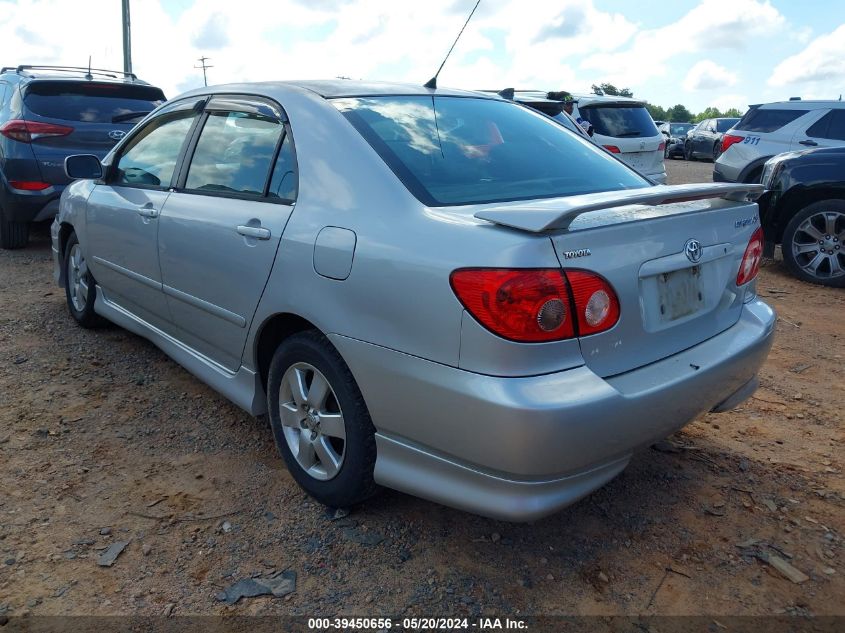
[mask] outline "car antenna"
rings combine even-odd
[[[89,55],[88,73],[87,73],[85,77],[89,80],[93,80],[93,76],[91,72],[91,56]]]
[[[477,0],[475,5],[447,54],[436,73],[428,82],[424,84],[424,87],[431,89],[437,89],[437,79],[448,58],[479,5],[481,0]]]

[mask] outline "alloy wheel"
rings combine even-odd
[[[279,411],[285,438],[291,453],[302,468],[309,476],[322,481],[330,480],[337,475],[343,464],[346,445],[346,432],[343,414],[335,393],[325,376],[313,366],[303,361],[290,366],[282,378],[279,396]]]
[[[74,309],[78,312],[83,312],[87,304],[90,287],[89,284],[88,268],[80,245],[76,243],[72,247],[68,260],[67,273],[67,280],[70,290],[70,296]]]
[[[845,275],[845,253],[841,247],[845,239],[845,214],[838,211],[821,211],[810,216],[800,224],[792,237],[790,247],[796,263],[808,274],[820,280],[832,279]]]

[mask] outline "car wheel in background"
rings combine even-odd
[[[664,148],[664,159],[668,159],[671,158],[671,153],[670,151],[668,142],[667,142]]]
[[[836,200],[832,199],[812,203],[797,213],[786,226],[782,240],[782,249],[785,263],[795,276],[805,281],[835,287],[845,287],[845,245],[845,200]]]
[[[693,161],[694,157],[692,152],[692,148],[690,143],[685,143],[683,151],[683,156],[686,161]]]
[[[718,142],[714,144],[712,154],[712,159],[714,163],[716,162],[721,154],[721,144],[722,143]]]
[[[29,223],[8,221],[5,218],[2,208],[0,208],[0,248],[7,249],[19,249],[25,247],[28,242],[29,236]]]
[[[68,308],[72,316],[79,325],[85,328],[95,328],[105,324],[105,320],[94,311],[94,307],[96,296],[96,284],[88,268],[84,253],[75,233],[71,233],[65,248],[64,266],[65,270],[65,291]]]
[[[267,393],[270,422],[276,444],[292,476],[302,488],[321,503],[334,507],[347,507],[363,501],[378,490],[373,478],[376,455],[375,431],[361,393],[349,369],[337,351],[322,334],[313,330],[289,336],[276,350],[270,366]]]
[[[750,184],[759,184],[762,174],[762,166],[757,168],[750,172],[744,181],[744,182]]]

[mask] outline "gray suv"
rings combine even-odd
[[[624,469],[634,451],[679,429],[703,411],[727,411],[751,395],[772,341],[775,314],[755,293],[763,240],[754,198],[762,186],[706,183],[661,187],[545,115],[494,95],[408,85],[338,81],[215,85],[166,102],[100,162],[95,156],[70,156],[65,168],[80,180],[66,188],[52,231],[56,278],[65,288],[70,315],[84,328],[106,319],[147,338],[225,396],[253,414],[268,413],[275,440],[293,478],[320,502],[337,507],[361,502],[382,485],[490,516],[523,521],[554,512],[602,485]]]
[[[7,249],[21,248],[27,244],[31,222],[51,219],[57,213],[60,194],[69,181],[64,172],[64,160],[68,155],[84,152],[102,157],[143,117],[165,100],[163,92],[132,75],[114,71],[70,67],[22,65],[0,69],[0,247]]]

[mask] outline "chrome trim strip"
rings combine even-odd
[[[137,282],[154,289],[162,290],[162,286],[161,282],[156,281],[147,277],[94,255],[92,259],[96,262]]]

